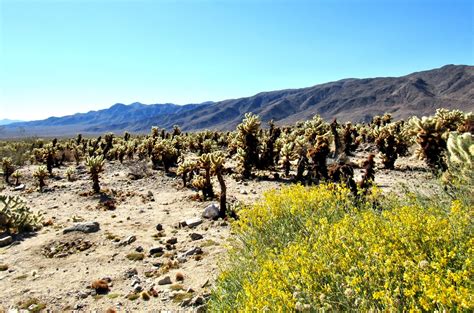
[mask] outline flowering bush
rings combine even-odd
[[[411,310],[415,311],[452,310],[474,310],[473,285],[474,240],[473,229],[474,212],[472,202],[458,200],[425,202],[411,196],[404,199],[382,198],[378,190],[374,189],[362,200],[353,197],[348,189],[334,185],[321,185],[311,188],[296,186],[268,193],[262,202],[241,212],[241,219],[233,225],[237,237],[230,249],[228,264],[224,268],[210,302],[210,310],[225,311],[314,311],[318,309],[337,310]]]

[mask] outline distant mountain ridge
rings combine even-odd
[[[19,120],[2,119],[0,119],[0,120],[0,126],[2,125],[6,125],[14,123],[23,122]]]
[[[31,136],[46,136],[73,135],[80,132],[84,134],[97,134],[110,131],[120,133],[126,130],[137,133],[148,132],[153,125],[169,129],[178,124],[184,131],[190,131],[206,129],[233,130],[247,112],[253,112],[260,115],[263,121],[274,120],[279,124],[291,124],[297,121],[308,119],[317,114],[328,120],[335,118],[344,121],[369,121],[373,116],[389,112],[396,118],[404,118],[414,115],[428,115],[434,113],[437,108],[442,107],[467,111],[474,111],[474,66],[462,65],[447,65],[440,68],[414,73],[400,77],[383,77],[359,79],[351,78],[300,89],[292,89],[264,92],[249,97],[197,104],[177,105],[169,103],[146,105],[137,102],[130,105],[116,104],[108,109],[83,113],[62,117],[52,117],[44,120],[18,123],[3,126],[0,137]]]

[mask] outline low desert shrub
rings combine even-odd
[[[432,311],[473,310],[474,300],[472,296],[474,251],[473,222],[474,214],[472,198],[432,197],[428,199],[421,199],[414,193],[405,197],[383,196],[374,187],[363,197],[354,197],[347,188],[336,185],[321,185],[316,187],[307,188],[295,186],[267,193],[263,201],[254,206],[240,210],[240,220],[233,224],[237,238],[231,246],[229,255],[209,303],[211,311],[316,311],[320,310],[339,311],[355,310],[368,311]]]

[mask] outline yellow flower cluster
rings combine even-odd
[[[332,184],[309,188],[295,186],[267,194],[263,202],[242,212],[242,219],[234,226],[239,239],[230,252],[229,267],[221,276],[210,304],[211,309],[227,311],[312,311],[320,309],[335,310],[381,310],[396,311],[473,310],[474,244],[473,229],[474,207],[455,200],[447,207],[421,205],[415,202],[383,209],[374,207],[380,194],[376,191],[363,200],[353,198],[347,189]]]

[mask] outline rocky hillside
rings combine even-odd
[[[290,124],[296,121],[308,119],[317,114],[327,119],[337,118],[344,121],[350,120],[356,122],[370,120],[372,116],[389,112],[396,118],[403,118],[413,115],[431,115],[438,107],[474,111],[474,66],[460,65],[448,65],[441,68],[415,73],[400,77],[385,77],[361,79],[346,79],[305,88],[263,92],[251,97],[180,106],[172,104],[161,104],[147,105],[136,103],[129,105],[117,104],[108,109],[58,118],[54,117],[46,120],[11,124],[0,129],[0,137],[73,135],[78,132],[86,134],[96,134],[108,131],[121,132],[128,130],[134,132],[147,132],[154,125],[169,128],[177,124],[187,131],[206,129],[232,130],[239,123],[246,112],[253,112],[260,115],[263,121],[274,119],[279,124]]]

